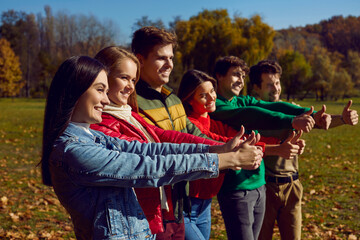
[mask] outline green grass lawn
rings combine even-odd
[[[13,99],[0,99],[0,211],[0,239],[75,239],[70,218],[60,204],[51,188],[42,185],[41,180],[40,169],[36,166],[40,159],[43,113],[45,104],[44,100]],[[307,143],[305,152],[300,158],[300,178],[304,186],[303,209],[303,239],[360,239],[360,166],[359,162],[360,154],[360,125],[354,127],[348,126],[343,126],[326,131],[322,130],[314,130],[310,133],[303,136]],[[227,239],[218,205],[215,198],[213,206],[213,212],[212,239]],[[329,113],[340,114],[347,100],[335,102],[325,102]],[[318,111],[323,103],[307,100],[296,103],[307,107],[313,105]],[[360,112],[360,99],[354,99],[353,108]],[[280,239],[277,230],[273,239]]]

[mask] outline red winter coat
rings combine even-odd
[[[150,226],[150,228],[153,234],[164,232],[163,220],[174,220],[174,217],[170,186],[165,186],[165,190],[169,207],[169,212],[161,210],[160,195],[158,188],[139,188],[135,189],[139,202],[142,207]],[[117,118],[107,113],[102,113],[102,122],[98,124],[92,124],[90,127],[95,130],[100,131],[110,136],[130,141],[136,140],[140,142],[149,142],[143,133],[143,132],[130,123],[125,120]],[[134,112],[132,112],[132,116],[142,125],[156,142],[188,143],[198,143],[210,145],[217,145],[222,143],[216,142],[192,135],[171,130],[165,130],[147,123],[141,116]]]

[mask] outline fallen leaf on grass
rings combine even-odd
[[[348,236],[348,240],[357,240],[357,237],[355,235],[351,234]]]
[[[19,222],[20,221],[20,217],[17,215],[13,213],[9,213],[10,217],[11,218],[13,222]]]
[[[4,195],[1,199],[1,200],[0,204],[1,203],[0,207],[3,208],[6,206],[7,206],[8,202],[8,198],[5,196]]]
[[[30,231],[30,232],[27,236],[26,238],[29,239],[38,239],[35,233],[34,233]]]
[[[15,232],[9,231],[6,233],[6,237],[10,239],[24,239],[25,237],[25,235],[24,234],[20,232]]]

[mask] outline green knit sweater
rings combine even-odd
[[[258,100],[250,96],[242,96],[235,97],[230,101],[219,95],[216,101],[216,111],[210,115],[213,119],[222,121],[238,130],[243,125],[247,131],[253,130],[274,129],[292,129],[292,121],[295,116],[302,114],[311,109],[299,107],[289,103],[283,102],[269,102]],[[237,171],[229,170],[225,177],[224,182],[220,191],[222,193],[230,191],[243,190],[253,190],[260,187],[265,184],[265,166],[263,160],[259,168],[255,170],[239,170]]]
[[[220,95],[219,94],[216,103],[216,111],[211,114],[211,118],[222,121],[238,130],[243,124],[246,129],[251,130],[255,129],[260,130],[283,129],[292,129],[292,121],[295,116],[300,115],[311,109],[308,108],[304,108],[285,102],[268,102],[257,99],[251,96],[245,96],[241,95],[229,101]]]

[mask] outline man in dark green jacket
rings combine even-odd
[[[216,111],[211,115],[214,119],[223,121],[239,130],[242,124],[247,129],[255,129],[259,130],[266,129],[291,129],[302,130],[307,133],[315,126],[315,120],[312,116],[314,115],[312,108],[304,108],[285,102],[269,102],[258,100],[251,96],[239,95],[244,86],[244,79],[249,70],[245,62],[237,57],[231,56],[220,58],[216,63],[215,70],[215,75],[218,85],[217,94],[218,92],[218,98],[216,102]],[[322,128],[326,128],[326,124],[329,124],[329,116],[325,115],[318,119],[317,125]]]
[[[239,95],[244,86],[244,77],[248,72],[248,68],[243,60],[233,56],[229,56],[220,59],[216,62],[215,69],[215,75],[218,84],[216,106],[216,111],[210,115],[216,120],[220,120],[236,129],[240,129],[242,125],[248,130],[281,129],[287,129],[288,131],[293,129],[302,130],[307,133],[314,127],[315,123],[322,127],[327,128],[331,120],[330,116],[321,111],[313,114],[313,107],[309,108],[302,108],[288,103],[280,102],[272,103],[256,100],[254,97]],[[243,170],[233,171],[231,170],[226,174],[223,185],[218,195],[218,199],[227,231],[228,239],[257,239],[259,235],[265,212],[265,203],[266,199],[265,190],[265,168],[260,166],[258,170],[248,171]]]

